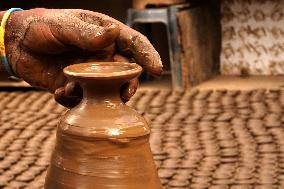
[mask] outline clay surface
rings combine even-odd
[[[147,188],[152,189],[161,189],[162,187],[159,180],[152,156],[149,143],[149,138],[150,130],[145,119],[134,110],[127,106],[121,101],[120,94],[120,87],[126,82],[139,76],[142,70],[140,65],[127,63],[110,62],[108,63],[88,63],[72,65],[64,69],[65,75],[72,81],[78,82],[83,89],[84,97],[80,104],[63,115],[58,126],[56,145],[52,157],[45,184],[45,189],[69,189],[73,188],[88,189],[143,189]]]

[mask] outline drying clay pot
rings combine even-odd
[[[72,81],[78,82],[83,89],[84,97],[80,104],[70,110],[62,117],[58,127],[56,145],[52,155],[51,163],[48,172],[45,185],[45,189],[151,189],[162,189],[150,149],[149,140],[150,131],[145,119],[134,110],[123,103],[120,97],[120,86],[141,74],[142,68],[136,64],[112,62],[107,63],[87,63],[72,65],[64,69],[65,75]]]

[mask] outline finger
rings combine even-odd
[[[54,97],[57,102],[62,105],[68,108],[70,108],[75,107],[78,103],[79,105],[80,100],[76,99],[73,98],[65,95],[64,87],[57,89],[54,94]]]
[[[133,62],[127,58],[126,57],[119,54],[115,54],[113,58],[114,61],[117,62],[123,62],[128,63]]]
[[[46,53],[59,53],[70,50],[70,47],[76,47],[93,52],[99,49],[102,49],[110,45],[115,41],[119,34],[119,29],[117,24],[112,23],[108,23],[108,25],[102,26],[97,25],[88,23],[81,20],[75,16],[69,15],[57,18],[59,19],[53,22],[57,22],[55,23],[34,22],[30,24],[29,29],[24,39],[23,44],[30,49]],[[37,40],[33,40],[35,36]]]
[[[146,37],[140,33],[132,29],[120,22],[110,17],[100,13],[90,11],[82,10],[75,10],[75,14],[83,20],[90,23],[94,23],[102,25],[107,24],[110,22],[115,24],[119,26],[120,32],[116,42],[117,42],[117,47],[120,53],[121,54],[127,57],[134,57],[136,63],[140,64],[147,71],[154,75],[159,75],[163,72],[163,67],[161,59],[158,53]]]
[[[163,71],[163,67],[161,59],[158,53],[151,44],[146,37],[141,34],[138,32],[126,26],[121,26],[121,31],[117,41],[117,46],[120,52],[125,55],[128,56],[130,55],[134,57],[135,61],[142,66],[145,70],[154,75],[161,75],[162,71]]]
[[[65,91],[64,95],[69,96],[71,96],[74,90],[76,84],[74,83],[76,82],[68,82],[64,88],[64,93]]]
[[[106,26],[101,26],[85,22],[81,20],[74,16],[72,19],[71,23],[67,23],[58,29],[54,28],[52,31],[53,35],[58,39],[63,41],[68,44],[74,45],[86,50],[95,51],[106,47],[113,43],[116,39],[119,34],[119,29],[117,25],[113,23],[110,23]]]
[[[117,22],[116,20],[104,14],[87,10],[79,9],[67,9],[67,12],[70,11],[78,18],[84,22],[96,25],[105,27],[112,24]]]
[[[68,82],[65,86],[65,94],[66,96],[70,96],[76,98],[82,99],[83,95],[83,90],[80,85],[74,82]]]
[[[138,78],[137,78],[135,79],[134,79],[127,83],[121,87],[121,97],[124,102],[126,102],[130,100],[130,99],[135,93],[138,87],[139,83]]]
[[[87,62],[110,62],[108,61],[117,62],[122,62],[126,63],[135,62],[133,59],[129,59],[126,57],[119,54],[117,54],[113,55],[113,53],[112,53],[105,51],[106,52],[100,51],[99,54],[97,50],[94,54],[84,61]],[[112,55],[111,57],[110,54],[112,54]]]
[[[29,29],[26,33],[22,42],[23,46],[30,50],[30,51],[38,53],[53,54],[58,54],[69,51],[73,48],[72,47],[63,43],[53,35],[50,28],[47,24],[39,22],[34,22],[29,25]]]
[[[113,56],[115,52],[115,45],[114,43],[109,46],[103,49],[99,50],[96,51],[91,54],[90,55],[86,61],[88,62],[95,61],[113,61]]]
[[[54,93],[54,97],[57,102],[64,106],[68,108],[71,108],[79,104],[82,99],[82,95],[83,96],[81,87],[73,82],[69,82],[65,87],[61,87],[57,89]]]

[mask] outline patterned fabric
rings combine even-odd
[[[222,42],[221,65],[221,73],[227,75],[275,75],[284,74],[284,0],[222,0],[221,11],[222,9]]]

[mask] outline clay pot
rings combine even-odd
[[[106,63],[87,63],[72,65],[64,69],[65,75],[72,81],[78,82],[83,89],[84,97],[80,104],[63,115],[58,126],[56,146],[53,152],[50,166],[48,172],[45,185],[45,189],[132,189],[162,189],[150,150],[149,139],[150,129],[145,119],[134,110],[123,103],[120,97],[120,87],[128,81],[140,75],[142,68],[136,64],[112,62]]]

